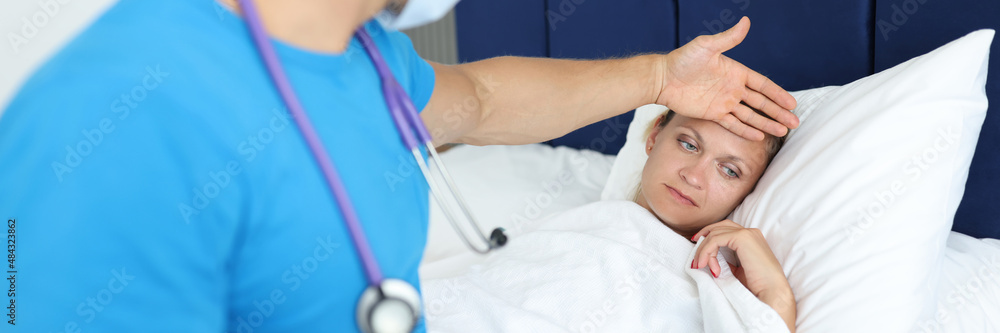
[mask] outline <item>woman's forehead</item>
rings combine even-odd
[[[767,145],[766,140],[758,141],[752,141],[735,134],[713,121],[687,117],[676,114],[674,118],[666,127],[674,127],[680,131],[689,132],[702,144],[702,149],[709,153],[721,155],[732,155],[754,165],[763,165],[766,155]]]

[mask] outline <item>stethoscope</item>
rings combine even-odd
[[[276,87],[318,164],[336,201],[362,263],[369,285],[362,294],[357,304],[357,323],[363,332],[410,332],[420,319],[420,301],[418,292],[412,285],[400,279],[384,278],[361,227],[359,220],[333,164],[295,94],[262,25],[252,0],[237,0],[243,11],[245,19],[257,49]],[[477,253],[485,254],[504,245],[508,239],[501,228],[494,229],[488,241],[482,233],[433,146],[430,136],[411,100],[395,79],[370,36],[362,26],[354,32],[374,64],[381,79],[383,94],[392,118],[405,146],[413,155],[432,192],[452,226],[466,245]],[[453,214],[451,204],[443,198],[444,193],[424,162],[418,139],[426,149],[446,184],[453,202],[458,205],[462,213],[469,222],[475,233],[486,246],[485,250],[473,246]],[[413,129],[418,133],[415,138]]]

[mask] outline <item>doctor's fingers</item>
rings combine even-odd
[[[772,100],[768,98],[759,92],[749,88],[745,88],[745,92],[742,101],[748,106],[762,113],[774,121],[768,120],[769,122],[786,129],[793,129],[798,127],[799,123],[798,117],[790,111],[778,105]],[[767,132],[771,133],[771,131],[765,130]]]
[[[778,110],[788,112],[796,107],[797,103],[792,95],[765,76],[751,69],[746,68],[746,87],[761,94],[768,99],[776,104]],[[786,123],[784,120],[792,120],[784,118],[789,115],[794,117],[793,114],[782,116],[769,112],[777,109],[766,109],[761,111],[763,111],[777,120],[793,128],[797,126],[797,118],[795,124]],[[756,107],[759,103],[755,104],[747,101],[749,105]]]
[[[750,21],[748,17],[744,16],[735,25],[724,31],[713,35],[704,35],[696,38],[709,51],[717,53],[723,53],[742,43],[749,31],[750,25]]]
[[[757,113],[751,108],[744,104],[737,104],[732,111],[732,114],[743,123],[753,128],[771,135],[780,137],[787,134],[788,130],[785,126],[766,117]],[[750,139],[747,135],[743,137]],[[762,136],[757,136],[762,139]]]
[[[715,121],[724,128],[737,135],[751,141],[762,141],[765,137],[764,133],[757,129],[746,124],[734,115],[733,111],[730,111],[730,113],[724,114],[721,119]],[[743,105],[737,105],[737,108],[744,107]]]

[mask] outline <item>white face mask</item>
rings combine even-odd
[[[401,30],[413,28],[439,20],[444,16],[456,5],[459,0],[408,0],[402,10],[393,7],[393,1],[390,1],[390,5],[375,17],[385,28],[395,30]]]

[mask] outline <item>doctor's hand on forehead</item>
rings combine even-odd
[[[769,79],[722,54],[742,42],[749,30],[750,20],[744,16],[735,26],[720,34],[700,36],[666,56],[663,77],[663,88],[655,101],[682,115],[714,121],[736,134],[750,140],[764,140],[764,132],[776,136],[784,136],[788,130],[799,126],[798,118],[788,110],[795,109],[796,101],[792,96]],[[766,114],[770,119],[755,112],[749,105]]]
[[[451,143],[490,144],[528,144],[554,139],[581,127],[621,114],[646,104],[660,104],[688,117],[710,120],[749,140],[763,140],[766,134],[782,136],[799,125],[799,120],[790,110],[796,107],[796,101],[790,94],[769,79],[722,54],[742,42],[749,30],[750,20],[744,16],[735,26],[720,34],[701,36],[667,54],[650,54],[621,59],[597,60],[577,60],[519,57],[501,57],[456,65],[432,64],[437,79],[432,97],[421,116],[433,134],[435,144]],[[461,114],[456,114],[454,105],[463,105]]]

